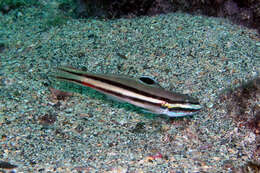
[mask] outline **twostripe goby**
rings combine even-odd
[[[170,117],[180,117],[185,116],[192,115],[199,111],[202,108],[199,103],[197,99],[191,97],[184,94],[181,94],[168,91],[164,89],[158,85],[151,79],[147,77],[143,77],[138,80],[132,79],[127,77],[123,77],[118,75],[100,74],[96,74],[83,71],[68,67],[60,67],[55,75],[57,79],[63,80],[74,83],[89,87],[102,93],[116,98],[118,100],[127,102],[139,107],[146,109],[150,112],[158,114],[162,114],[166,115]]]

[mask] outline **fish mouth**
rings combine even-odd
[[[199,104],[182,104],[175,107],[167,108],[166,107],[163,111],[163,114],[165,114],[169,116],[170,117],[178,117],[191,116],[197,113],[198,112],[202,109],[202,106]]]
[[[166,114],[167,115],[170,117],[179,117],[192,116],[201,110],[199,109],[186,109],[178,108],[180,109],[176,109],[172,110],[174,109],[169,109]]]

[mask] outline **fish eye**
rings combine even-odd
[[[156,84],[156,81],[155,80],[151,78],[146,76],[143,76],[139,78],[140,81],[146,84],[151,85]]]

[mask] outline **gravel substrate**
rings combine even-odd
[[[90,19],[86,20],[79,20],[68,18],[63,25],[52,27],[48,25],[48,17],[41,8],[30,7],[30,8],[14,10],[5,15],[0,15],[0,158],[2,162],[6,162],[16,165],[16,172],[101,172],[204,172],[227,172],[238,169],[249,162],[255,162],[258,157],[253,154],[256,148],[255,133],[244,127],[239,128],[233,118],[227,115],[227,110],[224,102],[219,102],[219,97],[225,90],[234,88],[249,80],[255,79],[259,75],[260,61],[260,41],[255,31],[230,24],[225,20],[200,16],[195,16],[179,13],[129,19],[107,20]],[[114,102],[91,90],[87,90],[83,94],[75,93],[71,96],[57,98],[51,88],[55,84],[51,83],[50,76],[55,71],[55,67],[67,65],[93,72],[122,74],[134,77],[142,75],[152,76],[165,88],[169,90],[187,94],[198,98],[204,107],[201,112],[192,117],[170,119],[160,116],[150,116],[141,112],[134,107],[126,104]]]

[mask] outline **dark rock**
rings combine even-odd
[[[227,0],[229,1],[224,2],[224,10],[226,13],[226,14],[230,16],[238,13],[239,12],[239,8],[237,4],[232,0]]]

